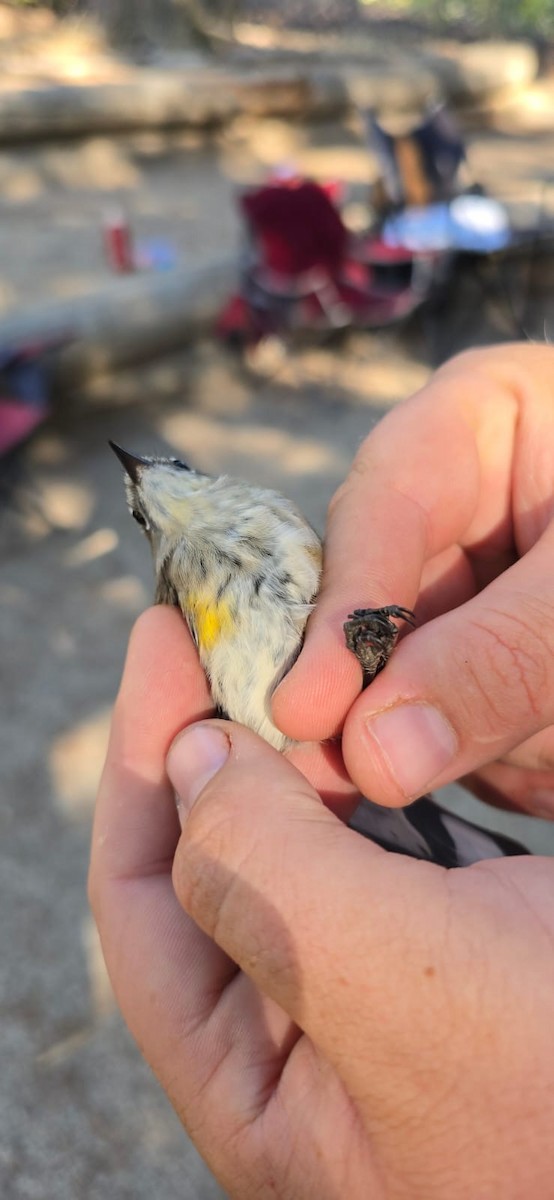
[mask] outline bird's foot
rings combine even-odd
[[[399,630],[393,620],[402,620],[415,627],[415,617],[413,611],[401,606],[391,605],[380,608],[356,609],[349,615],[343,626],[347,648],[355,655],[363,670],[365,687],[381,671],[388,661],[397,639]]]

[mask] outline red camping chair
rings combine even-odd
[[[388,324],[412,312],[425,298],[425,291],[414,285],[411,270],[399,275],[398,262],[373,264],[368,260],[367,245],[349,233],[337,208],[325,188],[313,182],[295,178],[251,190],[241,195],[240,204],[246,227],[246,246],[243,258],[239,293],[229,301],[217,325],[222,337],[253,342],[267,334],[295,330],[329,331],[354,326],[369,328]],[[408,268],[415,256],[408,255]]]
[[[246,269],[250,295],[255,304],[294,325],[302,315],[312,322],[322,318],[334,328],[348,324],[349,317],[338,283],[346,258],[348,243],[348,233],[337,210],[323,189],[311,181],[290,181],[284,184],[272,184],[243,194],[240,203],[246,224],[249,261]]]

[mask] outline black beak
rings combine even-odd
[[[148,461],[127,451],[112,441],[108,441],[110,446],[119,459],[123,467],[133,483],[137,484],[139,481],[139,476],[140,468],[149,465]]]

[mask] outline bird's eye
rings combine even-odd
[[[137,509],[132,509],[132,515],[135,520],[140,526],[146,530],[148,530],[149,526],[147,521],[141,511]]]

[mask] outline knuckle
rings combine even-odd
[[[180,841],[174,868],[174,886],[180,900],[186,910],[215,941],[232,924],[233,916],[242,903],[256,854],[256,847],[244,832],[239,833],[238,822],[226,803],[207,798],[197,804],[188,819]]]
[[[351,491],[351,481],[349,475],[347,479],[342,482],[333,495],[328,506],[328,519],[332,521],[341,510]]]
[[[469,380],[472,375],[482,381],[484,377],[490,379],[497,367],[506,363],[506,353],[498,352],[498,347],[471,347],[460,351],[440,367],[437,374],[445,378],[462,375]],[[507,350],[506,346],[502,348],[503,352]]]
[[[464,369],[476,367],[480,368],[484,363],[485,365],[491,360],[491,355],[489,349],[484,350],[479,347],[471,347],[460,351],[453,355],[441,369],[443,373],[447,372],[452,373]]]
[[[176,894],[185,910],[208,936],[237,962],[248,975],[255,978],[278,971],[280,986],[291,994],[299,988],[295,941],[283,916],[279,887],[275,886],[266,835],[252,828],[251,811],[241,820],[232,802],[226,806],[201,800],[189,818],[175,857],[173,880]],[[287,858],[285,845],[282,854]]]
[[[347,477],[339,486],[332,497],[328,507],[328,518],[333,518],[338,510],[341,510],[345,503],[353,496],[356,501],[358,497],[358,489],[361,481],[365,480],[367,476],[371,474],[373,467],[373,458],[371,451],[370,434],[364,441],[353,460]]]
[[[188,818],[180,840],[175,860],[173,875],[175,889],[180,900],[190,915],[199,920],[205,930],[211,935],[216,921],[222,893],[226,890],[226,870],[223,857],[228,857],[230,835],[229,822],[224,813],[216,814],[213,806],[200,800]]]

